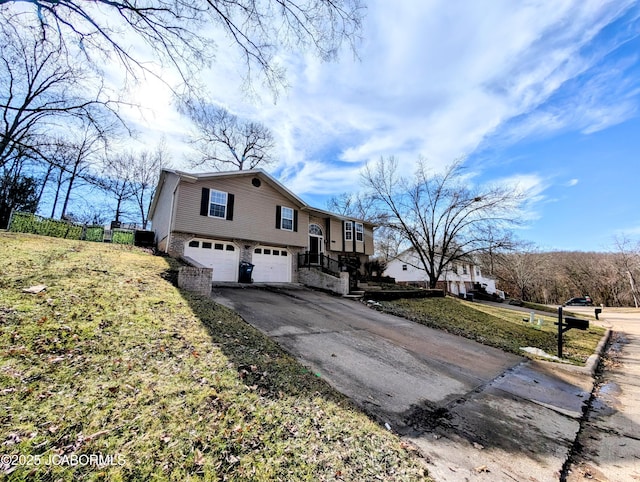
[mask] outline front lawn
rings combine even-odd
[[[440,298],[406,299],[380,303],[383,310],[412,320],[428,326],[466,337],[487,345],[496,347],[514,353],[523,355],[522,347],[532,347],[541,349],[551,355],[557,355],[557,328],[554,324],[558,319],[552,315],[547,316],[535,315],[536,325],[522,320],[530,318],[527,313],[476,303],[472,303],[455,298]],[[563,335],[564,341],[563,356],[571,363],[584,364],[589,356],[593,354],[598,343],[604,334],[604,329],[592,326],[586,331],[570,330]],[[542,326],[537,325],[537,319],[542,319]]]
[[[169,280],[176,274],[170,261],[127,247],[0,232],[0,442],[4,456],[0,461],[0,478],[29,481],[127,480],[428,480],[423,473],[423,465],[406,444],[362,414],[352,404],[232,312],[205,298],[179,291]],[[35,295],[22,290],[39,284],[47,287]]]

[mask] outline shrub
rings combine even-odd
[[[97,242],[103,242],[104,238],[104,227],[100,226],[88,226],[85,231],[85,235],[84,239],[88,241]]]
[[[78,240],[82,238],[83,227],[65,221],[48,219],[31,213],[14,212],[11,220],[10,231],[17,232],[27,233]]]
[[[132,231],[118,229],[114,229],[112,235],[112,243],[117,244],[125,244],[134,245],[134,232]]]

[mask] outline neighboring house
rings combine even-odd
[[[335,214],[311,207],[268,174],[259,169],[241,171],[194,174],[165,169],[161,173],[158,186],[150,209],[150,215],[158,249],[172,256],[187,258],[205,267],[213,267],[213,280],[238,282],[240,261],[254,264],[252,276],[254,282],[297,282],[299,265],[312,266],[324,263],[331,258],[336,269],[344,270],[343,261],[348,260],[350,266],[363,266],[373,252],[373,225],[364,221]]]
[[[502,292],[496,289],[495,280],[484,276],[479,266],[469,262],[459,262],[455,263],[443,273],[437,284],[437,288],[443,289],[447,292],[455,295],[464,294],[475,289],[475,285],[480,284],[490,295],[495,293],[500,296]],[[428,286],[429,278],[425,270],[419,267],[421,263],[414,249],[410,248],[398,255],[396,259],[389,262],[383,275],[395,278],[396,282],[423,286]]]

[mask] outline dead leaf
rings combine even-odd
[[[101,430],[85,438],[85,440],[91,441],[93,439],[105,434],[109,433],[109,430]]]
[[[489,473],[490,471],[486,465],[482,465],[480,466],[475,468],[476,473]]]
[[[484,448],[484,446],[482,444],[475,442],[473,442],[474,449],[475,448],[479,450],[485,449]]]
[[[198,449],[195,450],[194,460],[194,464],[200,466],[204,465],[204,456],[202,452]]]
[[[417,452],[420,450],[415,445],[409,442],[405,441],[401,441],[400,444],[401,448],[402,448],[407,451],[413,452]]]
[[[47,289],[47,285],[42,284],[38,285],[32,286],[28,288],[25,288],[21,291],[24,293],[33,294],[37,294]]]

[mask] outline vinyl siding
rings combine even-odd
[[[152,219],[151,224],[156,236],[155,240],[158,246],[161,251],[166,251],[166,245],[170,228],[173,194],[179,179],[175,174],[169,173],[164,179],[164,184],[158,187],[159,195]]]
[[[327,242],[328,251],[337,252],[344,252],[344,238],[343,225],[342,220],[336,219],[331,218],[329,222],[330,230],[330,238],[328,244]]]
[[[366,225],[365,223],[364,228],[364,254],[370,256],[374,254],[374,235],[372,226]]]
[[[329,222],[330,230],[327,245],[327,250],[338,253],[351,253],[371,255],[374,253],[373,238],[373,230],[370,225],[364,224],[364,241],[355,241],[355,252],[354,249],[354,243],[353,239],[347,242],[344,238],[343,220],[331,218]],[[355,225],[352,234],[354,239],[356,236]]]
[[[263,179],[260,187],[252,186],[252,176],[204,180],[193,183],[182,182],[178,191],[173,230],[192,233],[199,235],[220,238],[249,240],[263,243],[301,247],[307,247],[309,216],[290,200]],[[208,188],[234,194],[234,211],[233,220],[224,220],[200,215],[202,188]],[[298,210],[298,232],[276,229],[276,206],[285,206]]]

